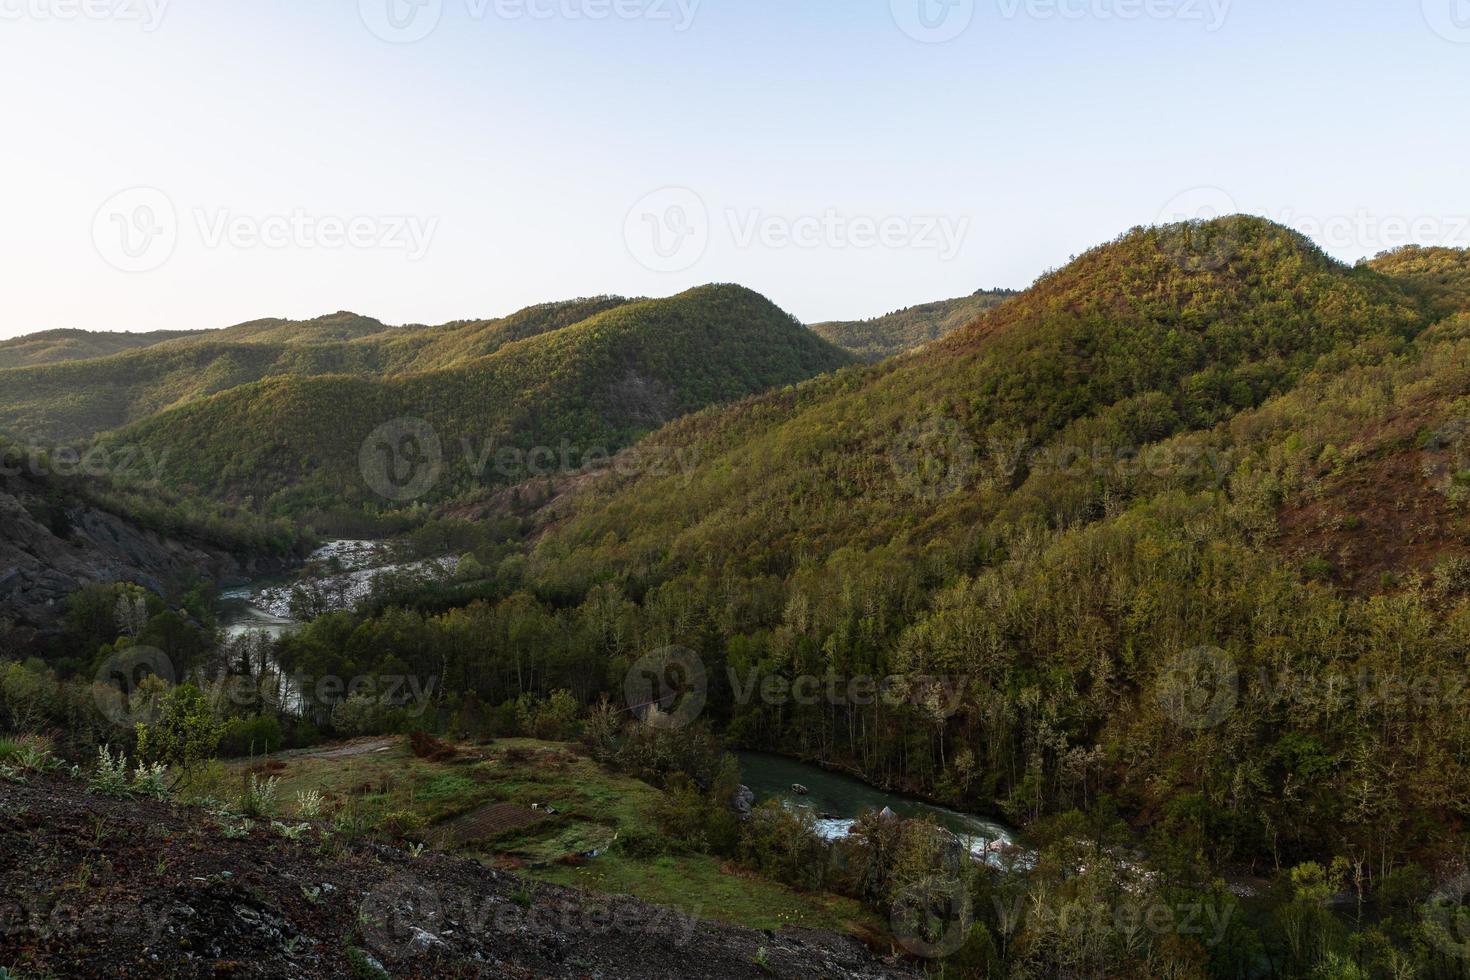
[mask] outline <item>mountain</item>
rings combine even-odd
[[[684,472],[617,474],[578,489],[534,546],[525,587],[594,616],[617,598],[631,633],[696,650],[706,666],[712,715],[748,744],[848,765],[879,785],[902,787],[1028,825],[1107,795],[1144,831],[1191,842],[1206,863],[1327,859],[1355,846],[1392,847],[1399,856],[1454,844],[1443,828],[1470,811],[1457,753],[1470,727],[1434,700],[1379,699],[1376,678],[1449,690],[1463,674],[1462,634],[1470,620],[1469,454],[1463,400],[1470,387],[1470,265],[1464,252],[1398,253],[1352,269],[1298,234],[1260,219],[1241,218],[1133,231],[1082,256],[960,330],[914,354],[679,419],[639,447],[698,461]],[[952,713],[905,704],[737,701],[725,673],[800,677],[944,675],[961,685]],[[1224,701],[1179,688],[1203,670],[1227,686]]]
[[[219,330],[193,332],[109,357],[0,370],[0,430],[51,443],[76,442],[229,389],[275,376],[305,377],[338,374],[372,376],[427,370],[490,354],[506,343],[561,328],[629,301],[621,298],[601,297],[535,306],[504,318],[457,322],[437,327],[389,327],[374,319],[343,312],[303,322],[267,318]],[[133,335],[89,335],[95,338],[125,338]]]
[[[978,318],[983,313],[1014,295],[1014,290],[980,290],[970,296],[909,307],[877,318],[860,321],[831,321],[811,325],[811,329],[823,338],[868,362],[875,362],[913,349],[940,338]]]
[[[37,333],[0,342],[0,369],[48,364],[74,360],[95,359],[150,346],[168,340],[188,336],[188,331],[157,331],[145,333],[113,333],[63,329]]]
[[[370,371],[306,372],[244,384],[217,385],[218,394],[186,400],[105,437],[103,446],[169,453],[168,484],[189,494],[255,505],[272,515],[393,505],[412,499],[441,499],[516,480],[548,465],[560,471],[589,467],[681,414],[794,383],[847,364],[850,356],[816,337],[760,295],[736,286],[708,286],[672,298],[631,303],[614,300],[588,301],[595,314],[577,320],[584,308],[542,307],[500,323],[468,324],[434,332],[432,344],[413,347],[411,363],[448,365],[381,377]],[[388,433],[388,445],[368,442],[386,426],[426,424],[432,434],[435,471],[424,485],[403,494],[364,475],[370,467],[386,478],[408,461],[394,457],[406,432]],[[303,349],[321,367],[344,348],[322,344]],[[375,354],[400,357],[402,351],[378,344]]]

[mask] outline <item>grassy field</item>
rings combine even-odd
[[[527,878],[600,892],[626,894],[703,918],[763,929],[796,926],[871,935],[882,933],[882,924],[856,902],[831,895],[798,892],[708,855],[684,854],[637,857],[622,852],[617,843],[623,836],[655,826],[653,813],[661,791],[645,783],[611,771],[564,744],[507,738],[488,745],[458,745],[456,757],[439,763],[414,756],[405,739],[366,739],[340,745],[280,754],[267,761],[236,762],[215,773],[213,793],[225,798],[237,795],[251,768],[278,778],[276,808],[281,819],[296,818],[298,793],[321,792],[333,817],[375,832],[403,828],[432,848],[462,853]]]

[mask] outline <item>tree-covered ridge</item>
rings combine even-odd
[[[1372,336],[1396,344],[1425,326],[1415,299],[1384,276],[1334,263],[1304,239],[1264,222],[1246,223],[1234,237],[1237,253],[1227,267],[1195,268],[1175,256],[1177,230],[1140,230],[1084,256],[972,325],[908,359],[818,380],[800,391],[768,395],[727,411],[683,419],[654,439],[670,446],[697,447],[704,463],[688,483],[655,490],[652,476],[626,491],[611,484],[593,490],[579,517],[542,548],[553,575],[558,555],[601,544],[611,531],[621,544],[605,558],[624,568],[643,568],[647,554],[636,538],[663,541],[654,553],[676,564],[684,542],[712,528],[747,527],[738,551],[788,568],[802,554],[830,552],[846,544],[883,542],[922,525],[925,534],[984,523],[985,493],[948,494],[949,464],[973,471],[1002,446],[1026,451],[1066,435],[1073,444],[1102,439],[1115,446],[1139,446],[1191,428],[1209,426],[1286,389],[1325,353]],[[991,509],[1010,491],[1004,483],[992,488]],[[671,540],[662,529],[681,528]]]
[[[676,643],[698,653],[709,681],[705,716],[740,744],[820,757],[870,778],[1021,823],[1041,848],[1036,867],[980,888],[971,951],[987,976],[1254,976],[1267,961],[1279,977],[1463,977],[1429,898],[1465,857],[1467,641],[1470,636],[1470,458],[1463,447],[1470,410],[1470,326],[1463,311],[1438,320],[1443,287],[1335,264],[1290,232],[1260,222],[1223,222],[1133,233],[1080,259],[954,338],[910,358],[849,370],[675,422],[643,445],[687,450],[698,462],[688,473],[636,475],[588,487],[529,557],[500,560],[479,591],[491,600],[453,609],[429,595],[383,596],[373,613],[324,617],[287,644],[287,658],[316,671],[388,663],[448,676],[462,720],[485,706],[567,689],[587,703],[612,692],[641,653]],[[1068,928],[1066,911],[1129,902],[1142,892],[1223,903],[1235,917],[1217,940]],[[944,676],[957,684],[958,701],[740,697],[737,680]],[[1364,551],[1393,535],[1416,545],[1365,589],[1323,556],[1299,553],[1303,511],[1335,535],[1360,536]],[[1397,474],[1354,512],[1322,511],[1370,490],[1381,472]],[[1254,897],[1237,907],[1225,877]],[[1027,899],[1008,920],[1007,888]]]
[[[219,330],[191,332],[112,355],[0,371],[0,429],[52,443],[82,440],[218,393],[271,377],[332,375],[383,376],[442,368],[492,353],[509,342],[562,328],[629,301],[615,296],[536,305],[504,318],[456,322],[436,327],[388,327],[374,319],[343,312],[308,321],[258,320]],[[97,334],[98,343],[135,336]]]
[[[157,331],[145,333],[118,333],[98,332],[70,329],[57,329],[0,341],[0,370],[66,361],[98,358],[148,346],[188,335],[188,331]]]
[[[540,540],[527,570],[529,586],[561,604],[627,596],[626,621],[645,644],[677,642],[699,651],[718,687],[728,668],[789,676],[948,674],[966,679],[961,710],[949,717],[879,707],[735,705],[726,687],[711,696],[733,730],[754,743],[850,762],[872,777],[1029,822],[1107,795],[1200,861],[1287,860],[1373,843],[1387,799],[1405,805],[1404,831],[1386,868],[1420,848],[1448,844],[1407,831],[1470,817],[1470,799],[1436,777],[1470,733],[1437,705],[1381,704],[1361,690],[1324,704],[1323,676],[1404,675],[1449,683],[1462,672],[1465,540],[1360,598],[1339,589],[1317,562],[1290,560],[1279,551],[1278,515],[1338,473],[1403,445],[1370,446],[1360,436],[1412,410],[1432,432],[1470,389],[1470,342],[1450,323],[1429,330],[1420,286],[1333,262],[1298,236],[1263,222],[1231,222],[1134,232],[1081,258],[963,332],[909,359],[818,379],[798,388],[678,421],[650,442],[689,450],[700,462],[691,472],[608,481],[583,491],[570,518]],[[1216,650],[1239,673],[1241,709],[1218,728],[1188,728],[1159,694],[1181,657],[1196,649]],[[1228,233],[1229,255],[1199,263],[1176,247],[1212,233]],[[1451,476],[1421,478],[1421,491],[1434,494]]]
[[[152,417],[107,438],[108,444],[172,448],[172,484],[188,492],[254,506],[270,514],[295,514],[334,509],[379,509],[388,505],[363,478],[361,451],[372,431],[399,418],[429,422],[442,450],[443,471],[423,498],[440,501],[526,476],[525,454],[542,446],[555,469],[588,467],[683,413],[806,379],[849,362],[849,356],[819,339],[760,295],[736,286],[708,286],[665,300],[604,304],[609,308],[569,326],[538,332],[537,324],[557,322],[544,316],[490,354],[442,369],[380,378],[343,375],[277,378],[242,386]]]
[[[1443,247],[1407,246],[1378,255],[1366,264],[1372,269],[1413,285],[1424,295],[1438,315],[1446,315],[1453,312],[1470,309],[1470,254],[1467,250]]]
[[[849,351],[865,361],[874,362],[908,351],[938,339],[971,322],[988,310],[1016,294],[1012,289],[979,290],[970,296],[909,307],[883,316],[861,321],[830,321],[811,325],[812,330],[830,342]]]

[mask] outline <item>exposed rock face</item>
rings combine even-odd
[[[46,499],[44,486],[26,476],[0,475],[0,617],[35,626],[50,626],[62,612],[64,600],[71,593],[89,584],[127,581],[161,593],[171,585],[200,577],[225,582],[250,576],[256,572],[222,550],[172,540],[138,526],[121,517],[75,500],[56,502]]]
[[[741,784],[734,794],[732,801],[732,807],[739,819],[745,821],[751,819],[755,797],[754,791],[750,787]]]

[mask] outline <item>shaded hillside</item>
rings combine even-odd
[[[107,444],[172,449],[171,485],[186,492],[253,504],[269,513],[299,513],[316,509],[395,506],[410,499],[439,499],[522,478],[540,466],[561,469],[592,464],[681,414],[805,379],[849,362],[847,355],[817,338],[761,296],[737,286],[709,286],[668,299],[610,306],[592,317],[555,330],[555,308],[544,308],[540,317],[494,328],[491,344],[508,341],[489,355],[461,361],[442,369],[379,379],[362,376],[292,377],[241,386],[153,417],[108,438]],[[432,427],[443,472],[398,500],[364,476],[364,466],[383,468],[374,452],[395,451],[393,446],[364,447],[369,435],[401,420],[422,420]],[[469,347],[486,342],[483,334],[472,334]],[[524,455],[539,447],[544,453],[532,460]]]
[[[868,362],[875,362],[913,349],[940,338],[978,318],[983,313],[1017,293],[1010,290],[980,290],[971,296],[914,306],[884,316],[862,321],[832,321],[810,325],[811,329],[823,338]]]
[[[0,370],[68,361],[100,358],[131,350],[147,347],[168,340],[188,336],[188,331],[157,331],[145,333],[113,333],[63,329],[32,334],[0,342]]]
[[[111,475],[90,468],[110,461],[113,470],[129,468],[136,482],[149,485],[167,470],[167,458],[102,458],[61,464],[0,440],[0,619],[43,627],[54,623],[64,611],[66,598],[85,586],[98,583],[131,582],[163,596],[201,582],[224,582],[279,572],[299,539],[294,531],[214,509],[202,511],[181,503],[154,483],[148,490],[130,494],[111,487]],[[58,464],[77,475],[67,477],[55,475]]]
[[[259,320],[219,330],[189,333],[113,356],[0,371],[0,429],[53,443],[81,440],[236,387],[272,377],[308,377],[333,374],[377,376],[441,368],[493,353],[506,343],[562,328],[628,301],[618,298],[598,298],[539,305],[500,319],[456,322],[439,327],[389,327],[374,319],[343,312],[307,321]],[[112,338],[132,335],[92,335],[102,347]]]
[[[22,976],[117,977],[566,977],[681,977],[894,978],[918,975],[904,966],[884,964],[851,938],[794,928],[768,933],[707,922],[627,898],[599,896],[550,885],[535,885],[468,860],[369,843],[328,840],[324,830],[303,825],[293,841],[266,823],[226,837],[226,822],[202,810],[88,793],[83,782],[56,776],[34,776],[23,786],[0,780],[0,880],[5,892],[0,960]]]

